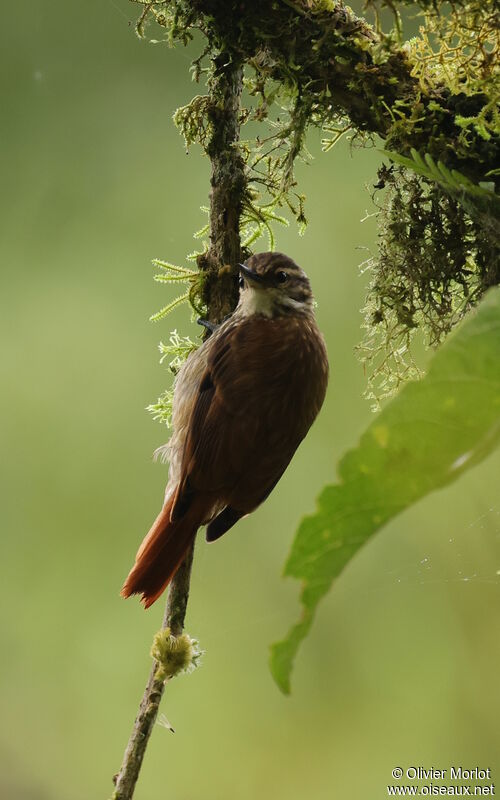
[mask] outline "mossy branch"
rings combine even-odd
[[[204,274],[202,297],[207,307],[210,321],[218,323],[236,307],[238,292],[235,267],[241,258],[240,221],[247,189],[244,165],[239,146],[241,96],[243,85],[243,65],[231,50],[225,50],[212,58],[212,72],[208,81],[209,101],[207,105],[207,116],[210,132],[206,142],[206,152],[211,161],[209,228],[210,243],[207,251],[197,258],[199,268]]]
[[[218,79],[228,64],[243,64],[248,99],[241,111],[241,122],[267,122],[269,134],[246,139],[230,152],[236,182],[246,182],[239,212],[244,250],[265,234],[273,250],[275,223],[287,223],[280,210],[289,211],[305,229],[304,197],[298,192],[294,169],[297,158],[308,158],[304,140],[310,125],[323,129],[323,150],[328,151],[348,130],[350,141],[373,142],[373,135],[379,135],[397,168],[382,167],[375,188],[385,187],[385,199],[378,201],[379,253],[370,262],[372,276],[366,306],[366,336],[360,351],[368,368],[369,392],[379,397],[393,390],[413,372],[409,348],[415,330],[422,329],[426,344],[436,344],[500,277],[498,197],[495,193],[500,151],[498,0],[458,0],[449,7],[445,0],[417,0],[423,22],[418,34],[402,44],[402,21],[397,8],[407,0],[366,0],[365,6],[375,11],[375,29],[340,0],[173,0],[147,4],[150,21],[161,22],[168,41],[186,41],[194,27],[204,33],[208,46],[193,66],[195,81],[208,74],[208,84]],[[174,116],[188,145],[198,141],[207,153],[214,136],[213,122],[218,112],[207,95],[198,95]],[[233,302],[235,289],[230,271],[216,272],[206,251],[197,261],[208,281],[205,289]],[[377,10],[384,5],[394,14],[394,29],[384,33]],[[216,45],[221,57],[207,68],[203,61]],[[374,386],[377,376],[382,377],[381,391]],[[454,242],[457,227],[465,234]],[[446,238],[452,249],[441,246]]]
[[[204,299],[210,320],[217,322],[233,309],[237,298],[237,287],[234,270],[240,258],[240,217],[246,185],[241,158],[238,149],[242,68],[240,63],[227,58],[227,54],[213,53],[213,76],[209,85],[209,107],[211,134],[207,150],[212,166],[209,218],[210,234],[210,248],[199,260],[200,269],[206,271],[206,278],[203,282]],[[146,750],[157,716],[166,681],[196,662],[199,653],[194,642],[183,631],[190,586],[190,580],[193,552],[192,547],[171,583],[161,632],[155,636],[152,651],[154,662],[125,753],[121,769],[115,778],[115,789],[111,800],[131,800]],[[158,266],[175,271],[173,265],[157,262]]]
[[[310,121],[325,127],[344,113],[358,130],[377,134],[386,139],[386,148],[408,156],[411,148],[428,153],[437,161],[458,169],[473,180],[480,181],[487,172],[499,165],[499,138],[488,133],[495,107],[494,97],[486,98],[485,92],[495,93],[495,54],[489,45],[495,41],[494,24],[487,28],[488,41],[483,27],[478,34],[482,48],[476,62],[468,55],[468,61],[482,78],[469,92],[463,76],[462,62],[455,64],[449,56],[448,38],[434,64],[431,46],[425,36],[401,46],[394,31],[388,35],[376,30],[342,3],[331,0],[282,0],[272,3],[267,0],[239,0],[235,4],[220,0],[175,0],[174,5],[181,11],[187,5],[198,13],[198,19],[207,19],[223,43],[229,42],[242,61],[258,65],[259,81],[269,80],[288,87],[300,86],[311,107]],[[470,30],[474,41],[474,28],[468,17],[478,16],[479,0],[471,0],[464,15],[463,30]],[[445,25],[445,18],[429,14],[425,22],[438,30]],[[450,28],[449,40],[463,29]],[[456,74],[455,82],[448,79],[449,74]],[[478,121],[476,126],[467,124],[467,120]]]

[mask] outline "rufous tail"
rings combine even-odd
[[[165,504],[142,543],[137,553],[135,563],[121,590],[121,595],[126,598],[134,594],[141,594],[141,601],[147,609],[157,600],[174,576],[196,535],[197,530],[201,523],[202,517],[194,504],[180,520],[171,522],[170,515],[174,499],[172,496]]]

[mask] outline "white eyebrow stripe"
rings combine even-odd
[[[295,310],[303,310],[311,305],[312,298],[309,300],[299,301],[287,295],[284,295],[279,298],[279,304],[285,306],[289,307]]]

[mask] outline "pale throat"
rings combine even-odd
[[[292,311],[308,312],[312,310],[312,304],[300,302],[285,294],[279,290],[270,288],[264,289],[255,289],[252,287],[248,287],[241,292],[237,309],[242,316],[262,315],[271,318]]]

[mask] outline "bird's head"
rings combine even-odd
[[[245,315],[257,314],[272,317],[282,314],[312,313],[314,304],[310,283],[304,271],[290,258],[282,253],[272,252],[267,252],[251,256],[245,263],[239,265],[240,273],[239,283],[240,287],[240,297],[238,307],[241,313]]]

